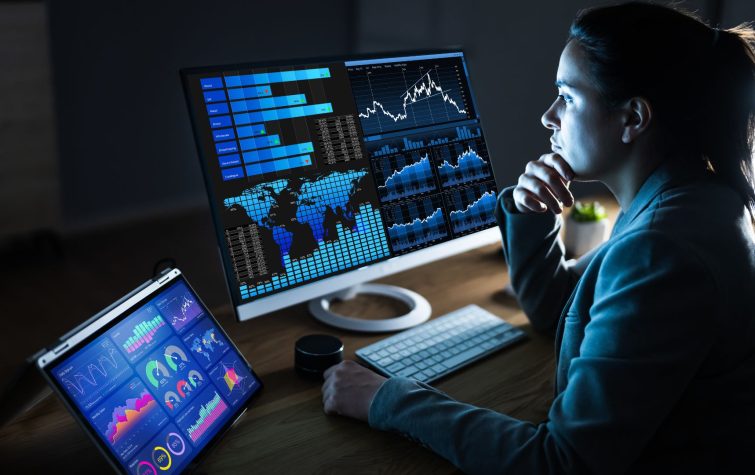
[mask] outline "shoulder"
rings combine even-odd
[[[653,281],[669,280],[686,281],[693,280],[711,285],[714,279],[710,268],[696,246],[673,234],[655,229],[640,229],[618,236],[606,243],[593,270],[596,274],[597,285],[605,290],[633,283],[634,285],[649,284]]]

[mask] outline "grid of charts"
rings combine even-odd
[[[493,225],[491,198],[497,196],[490,156],[469,84],[463,53],[453,52],[418,56],[249,67],[207,68],[188,82],[196,115],[195,128],[202,144],[204,169],[213,186],[219,237],[229,279],[238,283],[233,290],[238,303],[250,301],[486,229]]]
[[[52,374],[96,430],[104,444],[131,473],[179,473],[191,459],[190,455],[199,450],[260,385],[243,358],[234,350],[185,282],[179,280],[78,352],[55,367]]]

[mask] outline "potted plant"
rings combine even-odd
[[[579,256],[588,252],[595,247],[607,240],[609,233],[609,224],[605,208],[597,201],[585,204],[577,200],[565,223],[565,233],[564,242],[567,253],[575,256]]]

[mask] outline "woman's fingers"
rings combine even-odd
[[[540,213],[545,212],[548,208],[543,202],[538,200],[533,193],[517,185],[513,192],[513,197],[517,207],[520,212],[535,212]]]
[[[553,196],[566,206],[572,206],[574,200],[572,195],[568,188],[569,180],[565,179],[562,174],[544,160],[536,162],[537,165],[530,167],[530,174],[542,181]]]
[[[557,214],[562,213],[564,205],[573,206],[574,199],[569,189],[569,183],[574,177],[574,173],[566,161],[559,154],[544,154],[538,160],[529,162],[526,167],[524,172],[519,178],[517,186],[514,190],[514,201],[520,212],[542,212],[550,210]]]
[[[526,173],[520,176],[518,186],[532,194],[536,200],[541,202],[550,210],[557,214],[562,211],[562,204],[556,197],[547,184],[532,173]]]

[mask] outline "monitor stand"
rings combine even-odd
[[[309,309],[314,318],[328,325],[347,330],[363,332],[386,332],[406,329],[427,321],[431,315],[431,305],[426,299],[417,293],[401,287],[381,284],[360,284],[325,296],[310,300]],[[398,317],[379,320],[368,320],[340,315],[330,311],[330,305],[332,300],[351,300],[359,294],[368,294],[392,297],[405,303],[410,309],[409,313]]]

